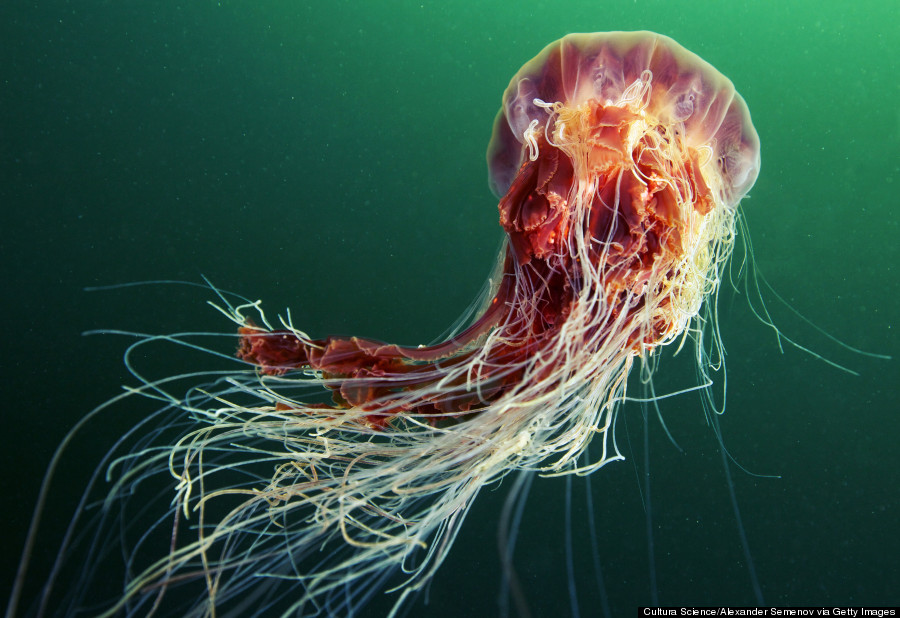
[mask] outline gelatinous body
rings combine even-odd
[[[711,311],[704,311],[733,245],[737,204],[753,184],[759,169],[759,143],[744,102],[724,76],[670,39],[649,32],[573,34],[551,44],[516,74],[504,95],[487,155],[491,188],[499,196],[499,221],[508,237],[480,314],[452,338],[431,347],[405,347],[357,337],[312,338],[286,320],[273,328],[254,304],[224,309],[239,325],[239,358],[249,367],[172,403],[189,414],[193,425],[171,444],[126,454],[118,492],[161,468],[177,482],[172,513],[157,525],[179,529],[169,554],[131,566],[132,581],[108,612],[144,610],[177,602],[184,613],[240,610],[251,597],[255,608],[310,614],[344,613],[363,602],[402,566],[397,605],[428,581],[446,555],[473,499],[485,485],[516,469],[586,473],[620,457],[611,432],[633,363],[680,336],[693,336],[699,347]],[[601,442],[600,458],[583,468],[575,463],[591,441]],[[181,589],[200,584],[194,597]]]

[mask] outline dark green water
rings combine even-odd
[[[55,2],[0,4],[0,263],[4,284],[2,484],[2,589],[11,581],[41,476],[54,447],[76,420],[128,381],[120,361],[126,340],[79,334],[98,327],[161,333],[229,328],[198,291],[168,286],[85,293],[85,286],[145,280],[209,278],[218,285],[264,301],[272,312],[291,306],[294,322],[312,334],[351,333],[415,344],[434,339],[464,310],[488,274],[501,238],[495,200],[487,188],[484,153],[501,94],[515,70],[548,43],[571,31],[649,29],[669,35],[728,75],[747,101],[762,142],[762,174],[744,207],[759,267],[778,292],[815,323],[851,345],[895,356],[886,362],[847,353],[776,304],[774,320],[790,337],[861,374],[843,373],[793,348],[780,354],[774,334],[751,315],[745,296],[722,290],[722,334],[728,350],[728,407],[721,429],[734,460],[764,479],[733,470],[737,494],[766,603],[802,605],[897,604],[900,585],[898,517],[898,217],[900,138],[897,13],[891,2],[534,2],[455,2],[246,2]],[[717,445],[694,395],[664,401],[663,413],[684,454],[670,445],[657,422],[651,425],[651,466],[659,599],[662,604],[754,604]],[[650,600],[644,511],[628,440],[640,456],[639,410],[627,407],[618,438],[628,458],[592,476],[602,566],[611,604],[620,615]],[[479,497],[449,558],[410,615],[496,615],[499,580],[495,530],[506,487]],[[521,529],[516,563],[533,615],[570,614],[564,551],[564,479],[537,480]],[[88,432],[66,462],[36,554],[32,585],[43,577],[96,449]],[[583,483],[576,483],[572,524],[576,542],[575,581],[582,615],[599,615],[600,604],[589,546]],[[135,419],[114,419],[89,430],[108,439]],[[187,370],[192,359],[172,358],[171,372]]]

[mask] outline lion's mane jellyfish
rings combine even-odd
[[[512,470],[535,469],[550,473],[587,473],[619,457],[612,430],[633,364],[680,337],[693,338],[703,363],[703,334],[715,320],[714,308],[703,305],[715,293],[734,241],[738,203],[754,183],[760,166],[759,145],[746,105],[726,77],[667,37],[647,32],[571,34],[549,45],[514,76],[503,96],[487,155],[491,188],[499,198],[499,221],[508,237],[478,315],[449,339],[432,346],[406,347],[358,337],[311,337],[285,319],[272,327],[256,304],[223,309],[238,323],[243,370],[173,401],[194,425],[165,448],[149,447],[119,460],[123,473],[114,490],[122,494],[157,468],[175,477],[178,486],[169,518],[156,525],[176,531],[170,553],[140,564],[129,560],[130,583],[107,613],[139,611],[178,602],[186,613],[268,608],[303,614],[345,614],[390,583],[400,603],[429,580],[444,559],[476,494]],[[592,440],[600,444],[596,461],[580,465],[577,460]]]

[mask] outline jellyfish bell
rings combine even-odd
[[[682,145],[703,152],[707,162],[719,165],[719,170],[707,170],[707,176],[722,203],[734,208],[754,184],[760,168],[759,138],[751,122],[748,108],[730,81],[709,64],[668,37],[650,32],[613,32],[598,34],[571,34],[550,44],[517,72],[503,96],[503,103],[495,121],[487,156],[491,188],[499,198],[505,194],[522,163],[525,152],[521,146],[527,142],[522,129],[534,120],[543,131],[551,118],[546,109],[534,104],[533,99],[559,103],[574,111],[592,101],[604,107],[628,107],[643,114],[646,128],[680,133]],[[634,101],[638,90],[646,94],[646,100]],[[525,110],[529,111],[528,120],[519,115]],[[533,97],[530,103],[522,99]]]
[[[233,306],[223,295],[219,308],[238,325],[240,369],[174,395],[175,380],[145,380],[132,392],[168,402],[165,414],[181,413],[185,429],[172,441],[169,431],[152,432],[138,450],[110,454],[112,486],[102,508],[123,508],[150,475],[168,479],[172,489],[169,517],[154,518],[152,526],[172,533],[169,550],[147,560],[147,530],[130,530],[137,524],[111,515],[100,520],[119,524],[128,577],[120,594],[104,606],[105,615],[154,611],[198,615],[247,609],[303,614],[350,614],[386,585],[398,593],[395,609],[430,580],[448,552],[478,491],[514,470],[586,474],[620,458],[612,431],[634,361],[685,334],[703,349],[704,303],[715,291],[733,243],[737,204],[752,186],[759,169],[759,142],[743,100],[724,76],[667,37],[647,32],[571,34],[550,45],[517,73],[504,94],[487,155],[491,187],[499,198],[499,219],[507,238],[480,313],[448,340],[429,346],[402,346],[360,337],[312,337],[285,318],[273,325],[256,302]],[[578,461],[591,442],[601,445],[596,460],[584,465]]]

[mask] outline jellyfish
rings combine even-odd
[[[199,383],[174,393],[186,376],[144,381],[129,392],[162,401],[156,425],[146,424],[104,459],[109,486],[92,516],[95,531],[85,573],[110,556],[123,560],[126,575],[115,595],[85,611],[106,616],[122,614],[237,615],[349,615],[386,589],[396,611],[436,575],[478,493],[513,471],[535,470],[547,475],[588,474],[622,457],[615,440],[615,425],[635,363],[648,367],[664,345],[692,342],[700,369],[719,345],[714,299],[735,240],[739,203],[753,185],[760,168],[759,141],[745,103],[725,76],[668,37],[648,32],[570,34],[550,44],[517,72],[504,93],[487,152],[489,179],[506,239],[474,315],[442,342],[405,347],[363,337],[313,337],[295,325],[289,313],[270,321],[259,302],[238,303],[222,293],[215,306],[237,325],[237,369],[188,375]],[[148,485],[165,498],[159,513],[136,497]],[[65,598],[65,613],[77,615],[81,600],[78,594]],[[124,548],[117,553],[104,549],[110,538]],[[168,336],[164,340],[196,348],[184,338]],[[582,458],[591,443],[594,459]]]

